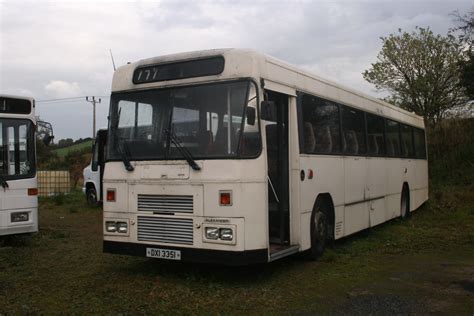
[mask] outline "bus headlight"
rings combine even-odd
[[[106,221],[105,227],[107,232],[112,233],[121,233],[125,234],[128,233],[128,222],[120,221]]]
[[[222,240],[229,241],[233,240],[233,233],[232,229],[228,228],[220,228],[219,231],[219,238]]]
[[[21,222],[28,221],[29,219],[29,213],[27,212],[18,212],[14,213],[11,213],[11,222]]]
[[[109,232],[116,232],[117,230],[117,223],[114,221],[106,221],[106,231]]]
[[[128,231],[128,227],[127,222],[118,222],[116,223],[117,231],[120,233],[127,233]]]
[[[218,243],[222,242],[226,244],[235,244],[234,232],[235,228],[236,227],[224,227],[220,226],[222,227],[205,227],[204,230],[204,242],[214,242]]]
[[[217,240],[219,237],[219,228],[211,227],[206,227],[205,230],[205,235],[207,239]]]

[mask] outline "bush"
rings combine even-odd
[[[87,147],[80,150],[70,152],[64,157],[64,161],[65,167],[70,171],[72,187],[75,188],[83,175],[83,169],[89,164],[91,157],[91,149]]]
[[[474,118],[452,119],[443,121],[433,129],[428,131],[428,146],[430,179],[436,184],[441,182],[465,185],[471,182],[474,177]]]

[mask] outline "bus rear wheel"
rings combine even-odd
[[[86,197],[88,205],[92,206],[96,206],[97,204],[97,194],[95,188],[88,188],[86,192]]]
[[[326,247],[328,236],[328,220],[326,208],[324,204],[317,202],[312,214],[311,219],[311,247],[309,251],[309,259],[315,260],[319,258],[323,253]]]
[[[410,206],[409,199],[409,193],[408,186],[405,184],[403,187],[401,197],[401,218],[404,219],[408,217],[410,212],[409,209],[409,204]]]

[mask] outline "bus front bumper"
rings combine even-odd
[[[202,263],[210,263],[235,266],[262,263],[268,262],[268,249],[262,249],[242,251],[227,251],[178,247],[158,246],[152,246],[144,244],[123,242],[107,241],[103,241],[103,252],[106,253],[119,254],[146,257],[147,248],[155,248],[175,250],[179,250],[181,253],[181,261],[185,262]],[[161,261],[166,259],[157,259]]]
[[[29,208],[9,209],[0,211],[0,236],[16,234],[30,233],[34,233],[38,232],[38,228],[37,207],[33,208]],[[26,213],[28,217],[27,221],[12,222],[12,213]]]

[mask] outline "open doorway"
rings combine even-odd
[[[286,248],[290,245],[289,218],[290,220],[289,205],[289,157],[288,134],[288,108],[289,96],[284,94],[271,91],[265,91],[265,98],[273,108],[270,112],[274,114],[266,122],[266,138],[267,150],[268,172],[268,189],[270,253],[278,252]]]

